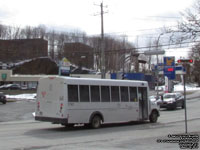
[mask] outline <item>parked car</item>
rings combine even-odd
[[[28,86],[26,85],[22,85],[21,88],[21,90],[28,90]]]
[[[4,85],[0,86],[0,90],[17,90],[22,88],[17,84],[6,84],[8,85]]]
[[[174,109],[176,109],[178,107],[184,108],[185,104],[184,106],[184,98],[182,94],[180,93],[166,93],[163,95],[163,99],[161,104],[160,105],[161,108]]]
[[[2,93],[0,91],[0,102],[4,104],[6,104],[7,100],[6,101],[6,96]]]

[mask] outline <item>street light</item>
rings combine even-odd
[[[159,62],[158,58],[158,54],[156,54],[157,58],[157,67],[156,71],[157,83],[157,87],[156,91],[157,89],[157,94],[156,98],[158,101],[158,88],[159,82],[158,79],[159,75],[158,71],[159,73],[158,66],[158,60]],[[160,37],[164,34],[162,33],[158,36],[157,43],[157,51],[159,51],[158,46],[159,48],[159,43]]]
[[[144,54],[147,55],[156,55],[157,57],[157,67],[158,65],[158,55],[162,55],[166,53],[165,52],[164,50],[160,50],[156,49],[158,50],[149,51],[145,51]],[[157,92],[157,100],[158,98],[158,83],[159,85],[158,78],[158,66],[156,71],[157,83],[157,90],[156,88]]]
[[[165,52],[164,50],[160,50],[156,49],[158,50],[149,51],[145,51],[144,54],[147,55],[156,55],[157,57],[157,67],[158,65],[158,55],[162,55],[166,53]],[[158,83],[159,85],[158,78],[158,66],[156,70],[157,84],[157,90],[156,88],[157,94],[156,99],[158,99]],[[160,36],[159,35],[159,37],[160,37]],[[159,41],[159,38],[158,39]]]
[[[130,58],[134,56],[137,57],[141,54],[148,55],[158,55],[156,56],[165,54],[165,51],[163,50],[154,50],[150,51],[138,52],[131,52],[131,54],[126,57],[125,58],[125,54],[121,55],[121,57],[119,59],[118,66],[118,70],[120,66],[120,62],[121,64],[123,59],[123,74],[124,72],[124,62],[125,62]],[[158,58],[157,60],[157,65],[158,63]]]
[[[159,50],[153,50],[151,51],[144,51],[144,55],[161,55],[165,54],[165,51],[163,50],[157,51]]]

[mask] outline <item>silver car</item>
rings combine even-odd
[[[161,104],[160,105],[161,108],[174,109],[176,109],[178,107],[184,108],[185,104],[184,106],[184,98],[182,94],[180,93],[166,93],[163,95],[163,99]]]

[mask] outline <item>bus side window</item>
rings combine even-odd
[[[137,95],[137,88],[135,87],[129,87],[130,95],[130,101],[133,102],[138,102]]]
[[[78,102],[78,86],[76,85],[68,85],[68,101],[71,102]]]
[[[87,85],[81,85],[79,86],[80,90],[80,102],[89,102],[89,86]]]
[[[90,86],[91,90],[91,102],[100,102],[100,90],[99,86]]]
[[[111,86],[111,96],[112,102],[119,102],[120,101],[119,94],[119,87],[117,86]]]
[[[129,100],[128,91],[128,87],[120,87],[121,95],[121,101],[124,102],[128,102]]]
[[[101,86],[101,101],[104,102],[110,102],[110,90],[109,86]]]

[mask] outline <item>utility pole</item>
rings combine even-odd
[[[103,8],[103,1],[100,6],[101,8],[101,78],[104,79],[105,79],[105,52],[104,37],[104,24],[103,13],[104,15]]]
[[[156,74],[157,82],[156,95],[156,100],[158,100],[159,96],[158,90],[159,82],[159,70],[158,65],[159,67],[159,62],[158,53],[156,56],[157,61],[157,65]],[[159,43],[160,37],[164,34],[162,33],[158,36],[157,43],[157,51],[159,51]]]
[[[184,81],[184,104],[185,114],[184,112],[185,116],[185,132],[187,135],[188,131],[187,120],[187,113],[186,100],[186,78],[184,73],[183,77]]]
[[[103,16],[105,12],[104,13],[103,7],[104,9],[103,3],[102,1],[100,5],[101,13],[100,11],[101,19],[101,41],[100,46],[101,54],[100,52],[101,58],[100,68],[101,72],[101,78],[104,79],[105,79],[105,73],[106,75],[105,71],[106,73],[105,60],[105,49],[104,34],[104,20]]]
[[[123,38],[123,46],[125,50],[124,54],[123,63],[122,61],[123,65],[122,63],[123,67],[122,65],[123,69],[123,76],[125,73],[125,62],[126,54],[125,41],[125,35]]]
[[[185,87],[186,83],[186,74],[183,74],[183,78],[184,82],[183,85],[184,83],[184,102],[185,116],[185,132],[187,135],[188,131],[187,118],[187,112],[186,97],[186,85]],[[187,69],[186,65],[188,64],[192,64],[193,63],[193,59],[179,59],[178,62],[178,64],[182,64],[182,65],[186,70],[186,72],[187,74],[187,70],[186,67]]]

